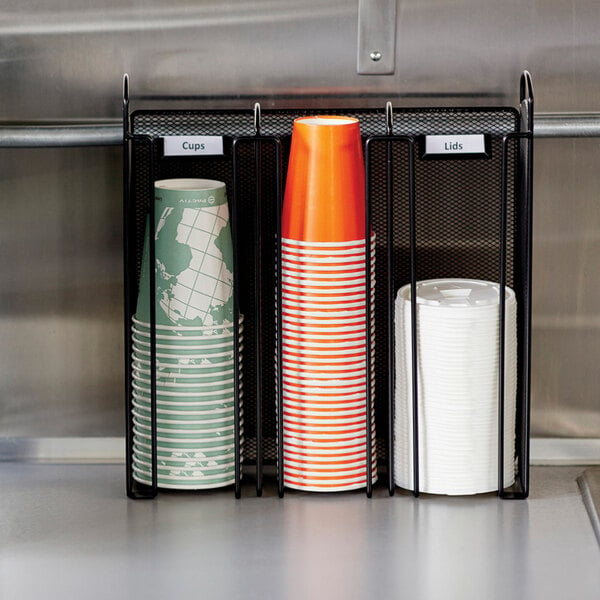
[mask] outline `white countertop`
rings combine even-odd
[[[288,491],[281,501],[270,487],[262,498],[256,498],[249,483],[243,488],[244,498],[235,501],[232,492],[161,493],[155,501],[131,501],[125,497],[125,470],[123,465],[41,465],[0,462],[0,596],[1,600],[60,599],[144,600],[185,598],[212,599],[406,598],[412,600],[537,600],[598,600],[600,596],[600,550],[575,481],[584,467],[532,467],[531,496],[527,501],[505,501],[491,495],[463,498],[423,496],[419,500],[401,492],[392,497],[379,487],[370,501],[361,493],[320,495]]]

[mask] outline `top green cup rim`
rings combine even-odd
[[[223,189],[227,186],[224,182],[216,180],[196,178],[177,178],[173,179],[169,179],[159,180],[154,182],[154,187],[160,189],[178,191],[207,191],[219,189]]]

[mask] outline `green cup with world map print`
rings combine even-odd
[[[170,179],[155,181],[155,289],[150,290],[149,226],[145,235],[136,317],[142,324],[150,324],[150,302],[154,299],[156,308],[156,324],[177,327],[217,327],[233,323],[233,249],[225,182],[203,179]]]

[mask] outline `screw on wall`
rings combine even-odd
[[[397,0],[358,0],[358,20],[357,57],[357,73],[363,75],[392,75],[395,71],[395,55],[397,19]]]

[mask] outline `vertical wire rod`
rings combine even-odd
[[[419,423],[418,410],[419,406],[418,385],[418,336],[417,294],[416,217],[416,206],[414,174],[414,140],[409,140],[409,227],[410,249],[410,272],[411,294],[411,346],[412,368],[412,397],[413,419],[413,493],[414,497],[419,497]]]
[[[263,460],[263,355],[263,293],[262,270],[263,265],[262,250],[263,239],[262,230],[262,145],[260,141],[261,133],[261,105],[257,101],[254,105],[254,122],[255,138],[253,144],[254,155],[255,207],[254,237],[255,241],[254,270],[255,296],[256,300],[255,309],[255,334],[256,348],[255,361],[256,383],[256,495],[262,496]]]
[[[133,282],[131,274],[132,253],[130,249],[131,242],[130,233],[130,207],[131,203],[130,182],[130,151],[129,128],[129,84],[128,75],[125,74],[123,80],[123,121],[122,125],[123,163],[123,246],[124,258],[123,262],[124,270],[124,355],[125,387],[126,394],[125,403],[126,414],[125,419],[126,429],[125,433],[126,443],[126,489],[128,497],[135,497],[133,488],[132,455],[133,451],[132,412],[131,394],[132,390],[132,370],[131,366],[132,346],[130,327],[131,323],[132,290]]]
[[[277,421],[277,470],[278,494],[281,499],[284,495],[284,476],[283,421],[283,382],[282,353],[282,283],[281,260],[281,224],[283,193],[282,180],[283,176],[282,153],[281,140],[276,138],[275,142],[277,150],[276,159],[276,168],[277,172],[276,183],[276,243],[275,254],[277,274],[276,283],[276,357],[277,379],[276,383]]]
[[[153,137],[145,135],[134,136],[128,132],[128,114],[124,128],[126,141],[124,165],[124,183],[125,187],[124,204],[124,246],[125,278],[124,282],[126,303],[124,314],[126,365],[126,407],[127,411],[126,420],[127,431],[126,436],[126,463],[128,483],[128,496],[137,499],[148,499],[156,497],[158,491],[157,484],[157,473],[153,471],[152,480],[150,485],[137,482],[133,480],[133,420],[131,360],[132,356],[131,319],[133,314],[134,292],[151,294],[153,287],[152,278],[154,271],[149,264],[150,273],[149,282],[147,290],[137,290],[136,283],[136,268],[133,260],[137,243],[137,237],[132,226],[132,183],[131,170],[132,160],[131,155],[132,145],[137,141],[146,143],[149,149],[150,177],[148,184],[151,188],[150,196],[153,201],[154,187]],[[153,346],[151,337],[150,353],[151,387],[150,392],[151,408],[151,458],[156,455],[156,432],[152,433],[152,379],[153,365],[152,352]],[[148,222],[148,236],[151,236],[149,207],[144,207],[144,215]],[[149,244],[149,253],[153,252],[152,244]],[[155,303],[151,302],[150,306],[151,310]],[[152,337],[152,325],[150,331]]]
[[[521,201],[525,203],[525,214],[526,220],[525,227],[522,233],[525,237],[525,291],[523,295],[525,300],[524,313],[523,349],[524,363],[522,367],[524,378],[522,385],[522,415],[521,434],[522,438],[519,474],[521,478],[521,492],[523,499],[529,495],[529,457],[531,402],[530,398],[531,374],[531,316],[532,292],[531,288],[532,270],[532,246],[533,234],[532,223],[533,213],[532,209],[533,191],[533,146],[534,124],[534,100],[533,83],[529,71],[523,71],[521,78],[521,115],[523,139],[520,143],[521,156],[520,163],[522,178]]]
[[[233,139],[232,152],[233,184],[233,197],[231,203],[231,227],[234,246],[233,251],[233,313],[235,334],[234,339],[234,457],[235,480],[234,491],[235,497],[239,499],[241,495],[241,462],[240,427],[240,370],[239,365],[240,355],[239,332],[239,316],[240,312],[239,303],[239,247],[238,224],[240,189],[239,181],[238,150],[240,138]]]
[[[531,351],[532,275],[532,246],[533,232],[532,228],[533,170],[534,103],[534,92],[531,76],[528,71],[524,71],[521,78],[521,109],[524,135],[520,145],[521,158],[519,163],[522,177],[521,198],[525,205],[525,227],[522,233],[525,237],[525,292],[523,296],[525,301],[524,312],[523,349],[524,363],[522,367],[524,378],[522,385],[521,407],[522,414],[521,435],[522,439],[520,459],[521,497],[526,498],[529,493],[529,466],[530,420]]]
[[[523,384],[523,406],[522,411],[523,415],[522,432],[523,438],[521,464],[521,479],[522,495],[525,499],[529,494],[529,462],[530,440],[530,413],[531,409],[530,396],[531,374],[531,329],[532,295],[531,283],[532,277],[532,246],[533,234],[532,223],[533,209],[532,205],[533,195],[533,134],[529,131],[524,141],[525,151],[525,166],[524,170],[526,179],[524,192],[525,198],[527,222],[526,241],[526,262],[527,266],[526,275],[527,296],[526,305],[522,308],[525,312],[525,329],[523,336],[525,362],[525,380]],[[533,107],[531,107],[531,119],[533,119]]]
[[[152,491],[156,495],[158,485],[157,476],[157,400],[156,395],[157,391],[156,356],[156,266],[155,241],[156,236],[154,187],[155,173],[155,159],[154,155],[155,149],[154,139],[150,139],[150,175],[148,184],[149,202],[149,223],[148,227],[149,245],[149,283],[150,305],[150,328],[151,340],[150,357],[151,367],[150,371],[151,379],[151,417]]]
[[[388,494],[393,495],[395,491],[394,476],[394,444],[395,422],[395,384],[396,380],[395,369],[395,320],[394,249],[394,219],[393,200],[394,196],[393,177],[393,142],[387,141],[386,147],[386,232],[387,270],[386,274],[387,286],[387,320],[388,324],[387,333],[388,368]],[[391,124],[389,136],[391,135]]]
[[[262,496],[262,463],[263,459],[262,444],[262,428],[263,376],[263,296],[262,267],[263,263],[262,250],[263,239],[262,228],[262,146],[261,142],[255,139],[253,146],[254,151],[255,185],[255,216],[254,231],[255,237],[254,268],[255,296],[256,300],[255,309],[255,330],[256,348],[255,359],[256,381],[256,496]],[[257,136],[260,129],[260,118],[255,117]],[[260,115],[260,107],[257,114]]]
[[[505,420],[505,359],[506,341],[505,337],[506,325],[506,252],[507,220],[507,185],[508,139],[505,135],[502,141],[501,187],[500,242],[499,314],[498,383],[498,494],[501,498],[504,494],[504,455],[505,451],[504,444]]]
[[[365,379],[366,385],[365,389],[366,419],[366,439],[367,443],[366,450],[366,494],[368,498],[372,497],[373,480],[372,473],[372,426],[371,403],[372,396],[371,391],[371,265],[371,247],[370,196],[369,190],[370,184],[370,178],[365,177],[365,371],[366,369]],[[368,169],[368,165],[365,161],[365,173]]]

